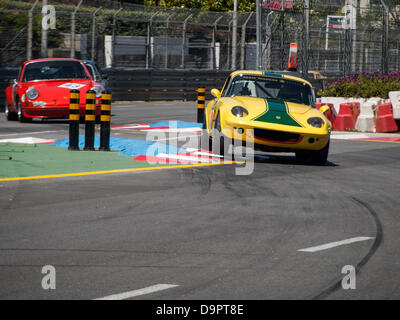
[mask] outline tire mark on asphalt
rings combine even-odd
[[[367,210],[369,214],[373,217],[376,227],[376,234],[375,239],[370,249],[361,261],[357,264],[356,268],[356,275],[360,274],[362,269],[368,262],[375,253],[383,241],[384,236],[383,231],[382,225],[378,216],[375,210],[368,204],[361,200],[357,198],[352,196],[351,199],[362,207]],[[342,279],[341,279],[317,295],[312,298],[312,300],[317,300],[326,298],[333,293],[341,288]]]

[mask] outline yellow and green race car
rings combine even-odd
[[[234,139],[242,143],[251,140],[254,144],[254,149],[269,152],[295,152],[296,160],[309,162],[318,165],[324,165],[327,160],[330,140],[331,124],[323,113],[327,111],[328,107],[322,107],[320,111],[315,108],[315,96],[310,83],[304,79],[279,73],[273,73],[258,71],[241,71],[231,72],[221,91],[212,88],[211,93],[215,98],[207,104],[204,112],[203,129],[203,137],[210,141],[208,146],[210,149],[213,140],[219,139],[220,150],[216,150],[222,154],[227,152],[227,139]]]

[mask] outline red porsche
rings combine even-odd
[[[18,120],[21,122],[25,122],[35,118],[67,118],[69,114],[70,89],[76,89],[80,91],[80,114],[82,118],[85,112],[86,92],[91,89],[96,92],[96,103],[97,101],[96,115],[100,115],[100,101],[102,92],[105,88],[96,82],[95,82],[87,68],[83,62],[75,59],[57,58],[46,58],[27,61],[23,63],[20,69],[18,77],[11,85],[6,88],[6,96],[5,113],[7,120]]]

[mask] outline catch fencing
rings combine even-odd
[[[234,17],[233,12],[213,12],[195,9],[155,7],[130,4],[112,0],[47,0],[56,10],[56,27],[47,31],[46,45],[43,45],[42,16],[42,1],[28,0],[22,1],[0,0],[0,67],[17,67],[28,58],[39,58],[43,54],[49,57],[71,57],[94,60],[101,68],[137,68],[150,70],[161,69],[219,70],[256,69],[256,12],[237,13],[237,42],[233,44],[233,33]],[[296,41],[299,45],[298,58],[300,71],[315,70],[330,77],[338,77],[359,72],[385,72],[398,70],[400,66],[400,21],[394,13],[400,12],[399,7],[383,7],[380,1],[348,0],[292,0],[293,8],[283,12],[264,9],[262,15],[262,70],[281,70],[287,67],[289,44]],[[42,53],[43,47],[48,49]]]

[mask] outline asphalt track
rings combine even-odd
[[[177,286],[144,295],[139,293],[132,299],[400,299],[400,143],[332,140],[328,166],[320,167],[296,164],[292,156],[257,156],[253,174],[246,176],[235,175],[235,165],[214,166],[21,181],[0,182],[0,299],[94,299],[164,284]],[[113,125],[163,120],[195,121],[195,103],[138,103],[113,105]],[[68,127],[66,121],[50,121],[24,124],[6,122],[2,113],[0,119],[0,138],[31,136],[57,139],[66,137]],[[342,268],[347,265],[356,267],[356,289],[344,290],[341,285]],[[43,265],[53,265],[56,269],[56,290],[42,290]],[[357,237],[368,237],[372,239],[311,252],[298,250]],[[143,134],[113,131],[113,135],[144,138]]]

